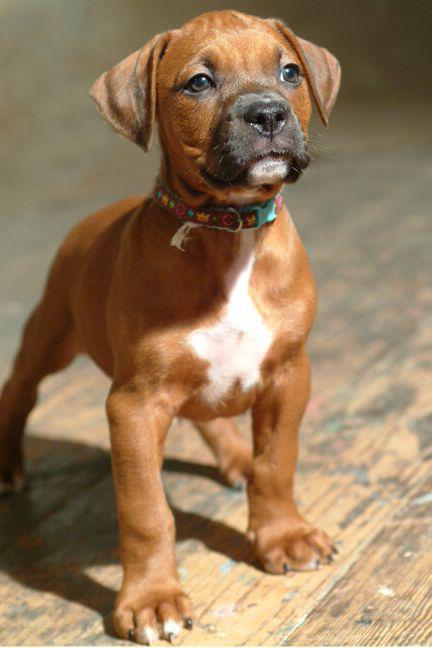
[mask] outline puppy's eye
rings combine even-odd
[[[295,64],[287,64],[282,68],[281,73],[281,80],[287,82],[294,84],[298,82],[300,76],[299,71],[299,67]]]
[[[214,85],[211,79],[207,75],[203,74],[197,74],[190,79],[186,85],[186,89],[191,92],[196,93],[202,92],[210,87]]]

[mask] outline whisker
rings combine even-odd
[[[214,152],[223,145],[226,143],[224,142],[220,142],[220,143],[214,146],[211,150],[211,152]]]

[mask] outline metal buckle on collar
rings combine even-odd
[[[241,212],[232,207],[226,207],[228,208],[224,208],[224,212],[226,212],[235,215],[238,221],[236,225],[234,226],[225,227],[224,229],[226,229],[231,232],[235,233],[239,231],[243,228],[243,220],[241,214]]]
[[[237,227],[234,229],[229,229],[234,233],[235,233],[239,231],[243,228],[243,221],[240,214],[237,214],[238,216],[239,221]]]

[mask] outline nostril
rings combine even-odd
[[[287,112],[285,110],[281,109],[275,113],[275,119],[277,122],[281,122],[286,120],[287,116]]]
[[[245,121],[251,124],[256,124],[263,125],[266,120],[265,110],[261,106],[253,105],[245,112],[244,117]]]
[[[272,138],[282,130],[288,118],[288,109],[280,102],[259,101],[248,106],[244,114],[245,121],[257,130],[260,135]]]

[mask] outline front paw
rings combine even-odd
[[[159,584],[153,587],[148,584],[125,582],[118,596],[113,616],[114,629],[119,637],[133,641],[143,645],[150,645],[161,638],[171,642],[180,634],[182,627],[191,630],[193,623],[193,614],[189,598],[179,589],[177,584],[163,587]]]
[[[250,530],[247,535],[254,548],[257,557],[265,571],[274,574],[283,574],[292,570],[303,571],[317,570],[321,564],[327,564],[333,561],[334,555],[337,551],[328,535],[324,532],[304,522],[295,521],[294,523],[284,522],[263,525],[254,531]]]

